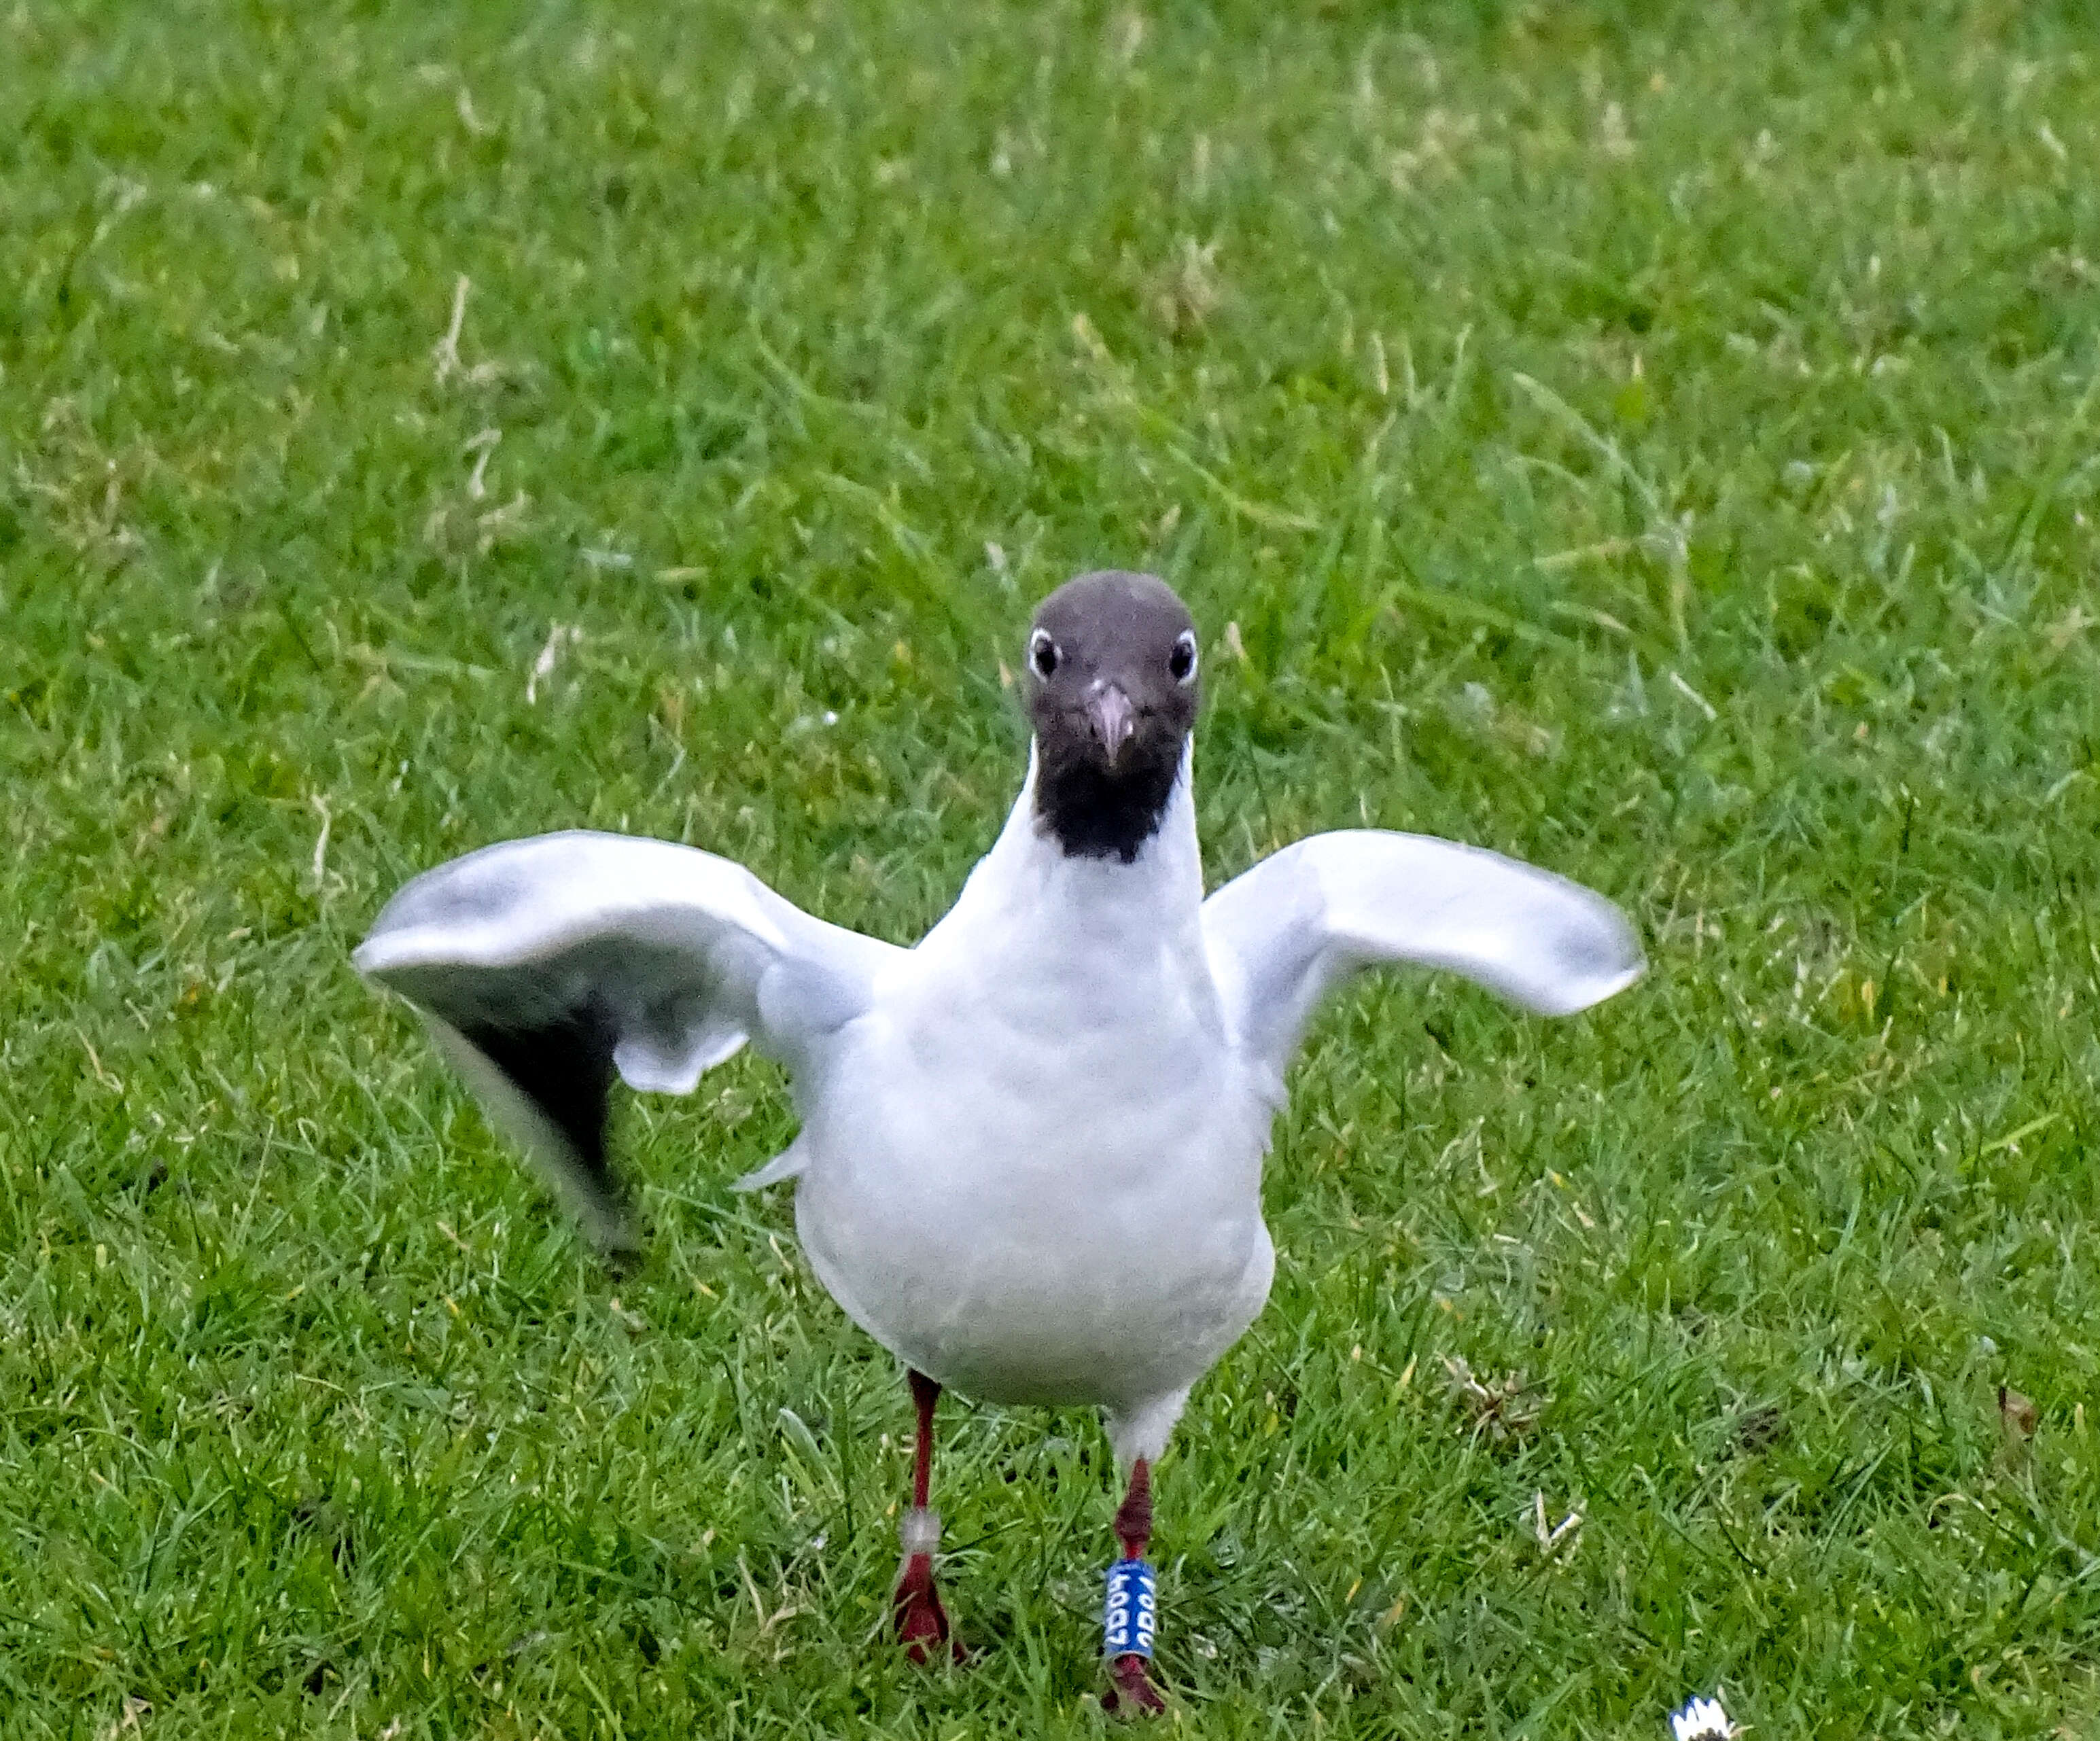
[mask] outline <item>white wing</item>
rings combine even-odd
[[[735,862],[671,843],[577,831],[485,848],[415,879],[389,902],[353,959],[361,972],[404,996],[424,1014],[439,1043],[543,1168],[602,1249],[633,1250],[636,1233],[605,1151],[609,1091],[615,1073],[638,1089],[682,1094],[746,1042],[788,1064],[867,1007],[875,975],[897,949],[809,916]]]
[[[1407,963],[1454,971],[1542,1014],[1570,1014],[1612,994],[1639,977],[1645,963],[1626,918],[1607,900],[1580,885],[1493,853],[1423,836],[1374,831],[1348,831],[1312,835],[1273,854],[1211,895],[1202,906],[1203,930],[1229,1021],[1246,1051],[1282,1074],[1320,998],[1353,970],[1379,963]]]

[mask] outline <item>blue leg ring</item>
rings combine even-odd
[[[1108,1570],[1104,1619],[1104,1657],[1111,1659],[1125,1655],[1151,1659],[1156,1626],[1156,1585],[1154,1568],[1142,1559],[1122,1559],[1113,1563]]]

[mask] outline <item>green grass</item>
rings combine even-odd
[[[809,5],[18,4],[0,26],[0,1729],[19,1737],[152,1736],[1065,1736],[1098,1732],[1096,1600],[1113,1496],[1094,1421],[954,1404],[940,1481],[950,1599],[984,1660],[965,1674],[912,1671],[880,1640],[910,1428],[895,1370],[825,1299],[795,1251],[787,1199],[727,1193],[790,1128],[776,1073],[741,1059],[686,1101],[629,1102],[620,1116],[655,1236],[638,1274],[603,1274],[347,950],[405,877],[478,843],[576,823],[678,837],[740,858],[823,915],[907,941],[942,911],[1010,803],[1026,740],[1000,678],[1033,598],[1080,566],[1153,566],[1189,596],[1207,633],[1201,818],[1214,879],[1307,830],[1371,821],[1517,852],[1611,893],[1650,939],[1652,977],[1591,1016],[1543,1024],[1451,985],[1389,978],[1342,999],[1309,1045],[1265,1188],[1282,1261],[1268,1313],[1198,1394],[1160,1479],[1164,1668],[1202,1736],[1661,1736],[1667,1708],[1717,1683],[1758,1736],[2074,1735],[2100,1721],[2100,1307],[2095,831],[2100,825],[2100,55],[2082,8],[1992,5],[1374,7]],[[1455,1360],[1531,1387],[1502,1432],[1454,1397]],[[2000,1383],[2034,1399],[2033,1437],[2001,1422]],[[1582,1524],[1542,1553],[1533,1501]]]

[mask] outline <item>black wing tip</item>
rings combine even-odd
[[[588,1241],[615,1272],[638,1260],[644,1243],[639,1221],[610,1159],[610,1089],[616,1073],[613,1056],[615,1029],[602,1013],[586,1004],[554,1021],[522,1027],[479,1022],[457,1026],[457,1038],[515,1095],[535,1140],[526,1145],[578,1217]]]

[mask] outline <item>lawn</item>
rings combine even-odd
[[[0,1729],[13,1737],[1075,1736],[1102,1733],[1096,1612],[1114,1479],[1091,1417],[944,1404],[947,1593],[977,1665],[916,1671],[880,1638],[911,1432],[903,1386],[803,1266],[786,1195],[729,1192],[791,1130],[778,1073],[742,1057],[686,1100],[622,1100],[620,1130],[654,1236],[638,1271],[609,1276],[347,951],[403,879],[474,844],[579,823],[680,839],[737,857],[823,916],[908,941],[942,911],[1012,802],[1026,738],[1004,682],[1033,599],[1083,566],[1151,566],[1184,590],[1205,629],[1201,818],[1214,883],[1305,831],[1365,823],[1452,835],[1548,864],[1624,903],[1649,943],[1649,979],[1597,1012],[1549,1023],[1423,976],[1363,982],[1315,1029],[1267,1175],[1279,1277],[1267,1314],[1198,1392],[1159,1476],[1163,1664],[1185,1731],[1208,1737],[1646,1737],[1715,1685],[1758,1737],[2072,1736],[2100,1722],[2100,40],[2073,6],[1094,5],[96,4],[20,0],[0,33]]]

